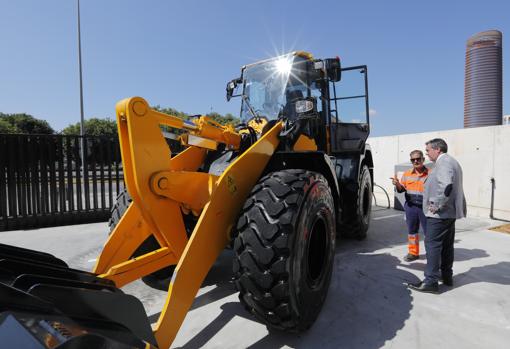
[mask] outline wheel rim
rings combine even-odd
[[[310,288],[313,288],[319,285],[326,265],[327,254],[327,241],[326,224],[323,217],[319,216],[318,215],[312,226],[308,243],[307,256],[307,278]]]

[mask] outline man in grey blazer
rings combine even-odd
[[[423,208],[427,221],[427,233],[425,237],[425,245],[427,261],[424,280],[415,284],[408,284],[409,288],[422,292],[438,293],[438,281],[441,280],[445,286],[453,286],[453,273],[452,269],[454,258],[455,220],[466,216],[466,201],[464,195],[462,183],[462,170],[458,162],[447,153],[448,148],[446,143],[443,139],[435,138],[426,143],[426,152],[431,161],[435,162],[435,166],[425,183],[423,202]]]

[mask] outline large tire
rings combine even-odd
[[[242,304],[252,313],[269,327],[294,332],[300,332],[307,329],[313,324],[321,309],[328,291],[334,258],[335,238],[335,211],[333,198],[327,180],[319,173],[296,169],[273,172],[263,177],[253,189],[242,210],[237,226],[237,234],[234,244],[235,255],[233,264],[235,283],[240,293],[239,297]]]
[[[356,215],[351,225],[344,229],[345,233],[343,235],[350,238],[354,238],[359,240],[363,240],[366,238],[370,223],[371,210],[372,204],[372,181],[370,171],[366,165],[362,165],[360,173],[358,191],[356,198],[357,201],[356,206]]]
[[[175,266],[168,266],[148,275],[142,277],[142,281],[147,285],[153,288],[161,290],[167,290],[175,268]],[[132,201],[132,199],[125,188],[118,196],[116,202],[111,211],[111,216],[109,222],[110,234],[118,223],[126,211]],[[132,255],[131,258],[137,257],[160,248],[159,244],[153,235],[150,235],[135,251]]]

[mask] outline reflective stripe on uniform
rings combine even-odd
[[[419,234],[408,234],[408,252],[409,254],[419,256]]]
[[[414,168],[407,171],[402,175],[401,183],[405,188],[408,194],[423,195],[424,189],[424,184],[428,176],[429,171],[425,166],[425,170],[420,174],[414,171]]]

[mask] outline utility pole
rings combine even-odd
[[[81,47],[81,40],[80,17],[80,0],[77,0],[77,13],[78,35],[78,48],[79,70],[79,75],[80,97],[80,140],[80,144],[81,150],[80,152],[82,169],[85,173],[85,158],[84,139],[84,135],[85,131],[84,126],[84,116],[83,97],[82,74],[82,70]]]

